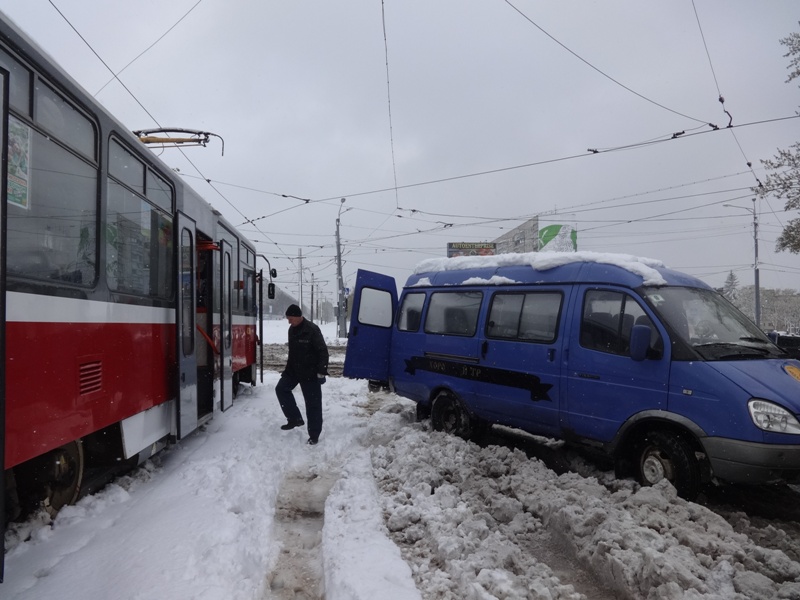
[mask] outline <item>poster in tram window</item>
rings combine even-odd
[[[7,203],[25,209],[30,209],[30,194],[29,177],[31,146],[31,129],[27,125],[10,115],[8,133],[9,144],[8,153]]]

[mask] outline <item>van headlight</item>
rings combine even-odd
[[[748,408],[752,419],[754,423],[759,429],[770,432],[793,434],[800,434],[800,424],[794,416],[790,412],[778,405],[767,401],[755,399],[751,399],[748,403]]]

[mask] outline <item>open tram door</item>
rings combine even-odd
[[[8,112],[8,71],[0,67],[0,161],[2,165],[0,180],[0,365],[4,365],[0,372],[0,465],[4,466],[0,477],[0,584],[4,577],[4,562],[5,548],[4,544],[6,515],[5,502],[6,489],[5,472],[5,372],[6,355],[5,340],[6,316],[6,228],[7,224],[6,211],[7,173],[7,159],[8,139],[7,134]]]
[[[181,212],[177,212],[175,222],[177,257],[177,267],[175,271],[177,276],[176,328],[177,383],[174,436],[180,440],[198,427],[198,409],[196,312],[196,230],[195,221]]]
[[[231,298],[233,289],[232,270],[232,245],[223,238],[220,242],[220,313],[219,317],[220,329],[219,349],[220,371],[220,406],[222,411],[227,410],[233,403],[232,335],[232,325]]]

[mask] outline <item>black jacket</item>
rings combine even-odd
[[[327,374],[329,355],[323,336],[318,326],[304,318],[298,326],[289,327],[288,336],[288,359],[283,374],[289,375],[300,381],[310,381],[316,379],[319,374]]]

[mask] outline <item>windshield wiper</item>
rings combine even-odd
[[[735,342],[726,342],[717,341],[693,345],[697,350],[704,354],[715,349],[736,349],[735,353],[720,354],[713,357],[717,359],[745,359],[751,357],[760,357],[772,354],[770,347],[756,347],[747,345],[743,345]]]

